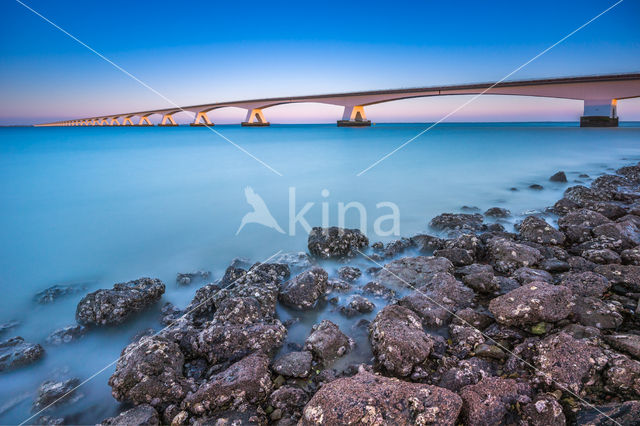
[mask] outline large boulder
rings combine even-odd
[[[298,275],[292,279],[282,284],[280,289],[279,300],[286,305],[299,310],[308,310],[313,308],[318,300],[327,290],[327,285],[328,275],[326,271],[319,267],[315,267]]]
[[[430,225],[433,228],[438,230],[471,231],[477,231],[481,229],[484,219],[482,215],[478,213],[473,214],[453,213],[444,213],[438,216],[437,216],[431,220]]]
[[[273,387],[269,369],[269,358],[261,352],[256,352],[231,365],[225,370],[213,376],[193,393],[186,396],[182,406],[198,416],[208,412],[221,411],[225,409],[232,409],[244,404],[258,404],[264,401],[269,395]]]
[[[323,259],[352,257],[358,254],[358,251],[369,245],[369,239],[357,229],[347,229],[335,227],[326,228],[314,227],[311,231],[308,238],[308,248],[310,253],[315,256]]]
[[[565,235],[568,240],[573,243],[581,243],[589,240],[593,237],[592,233],[592,229],[600,225],[611,222],[612,221],[600,213],[586,209],[578,209],[566,214],[558,219],[558,224],[560,229]]]
[[[585,406],[577,413],[576,422],[578,425],[591,426],[600,426],[617,424],[618,425],[630,425],[637,426],[640,415],[640,401],[635,400],[633,401],[627,401],[623,403],[613,403],[605,405],[593,406]]]
[[[460,397],[448,390],[430,385],[406,382],[377,375],[362,370],[352,378],[343,378],[335,380],[322,386],[305,407],[300,422],[301,426],[310,425],[363,424],[374,425],[392,424],[397,425],[424,425],[428,424],[443,425],[454,425],[459,414],[462,403]]]
[[[286,377],[304,378],[310,375],[313,357],[311,352],[305,351],[300,351],[296,352],[291,352],[280,357],[273,362],[272,367],[273,371]]]
[[[568,273],[563,276],[560,284],[565,287],[567,287],[575,296],[592,297],[600,297],[609,289],[610,285],[609,281],[602,275],[588,271],[583,272],[574,272]]]
[[[627,353],[636,359],[640,360],[640,335],[634,334],[619,333],[606,336],[605,337],[606,342],[611,346],[616,349]]]
[[[531,389],[529,385],[525,383],[518,382],[512,379],[505,379],[498,377],[485,377],[478,383],[464,387],[459,393],[463,401],[462,413],[462,417],[465,423],[471,425],[484,425],[488,426],[504,423],[505,418],[509,412],[516,403],[524,404],[530,401],[531,393]]]
[[[607,265],[603,265],[597,266],[593,271],[605,277],[611,285],[621,285],[629,289],[634,292],[640,292],[640,266],[630,265],[624,265],[611,264]]]
[[[521,267],[531,267],[537,264],[543,257],[539,250],[530,246],[512,241],[505,238],[492,238],[487,243],[490,262],[496,271],[509,274]]]
[[[180,403],[192,386],[183,375],[184,356],[178,344],[161,336],[151,336],[142,338],[138,341],[127,346],[123,351],[116,365],[116,370],[110,378],[108,383],[112,388],[112,396],[119,401],[137,404],[149,404],[157,408],[163,408],[172,403]]]
[[[0,343],[0,372],[10,370],[31,364],[44,356],[45,352],[41,345],[23,341],[25,340],[21,337],[14,337]]]
[[[433,274],[440,272],[454,273],[454,265],[446,258],[442,257],[438,257],[416,256],[418,257],[407,257],[398,259],[386,264],[383,269],[379,271],[376,277],[377,281],[385,285],[390,285],[400,287],[420,287],[426,284]]]
[[[565,240],[565,235],[560,231],[554,228],[544,220],[535,216],[527,216],[519,226],[519,231],[522,238],[528,241],[543,244],[562,245]]]
[[[38,411],[46,409],[53,406],[72,403],[80,399],[82,395],[75,391],[80,384],[80,380],[76,378],[61,381],[47,380],[39,386],[36,397],[33,403],[32,408],[33,411]]]
[[[538,281],[524,285],[492,300],[489,305],[489,309],[499,323],[506,325],[529,325],[541,322],[556,322],[568,317],[572,310],[572,293],[565,287],[552,285]]]
[[[77,304],[76,318],[82,325],[110,325],[122,323],[134,314],[143,310],[160,299],[165,290],[165,284],[158,279],[146,278],[141,278],[137,280],[115,284],[112,289],[102,289],[88,294]]]
[[[344,334],[335,323],[328,320],[323,320],[318,324],[314,325],[310,334],[305,341],[305,349],[311,352],[322,364],[327,365],[332,361],[339,357],[343,356],[351,350],[354,345],[354,341]]]
[[[147,426],[155,426],[161,424],[157,411],[151,406],[147,404],[142,404],[121,413],[117,417],[108,418],[102,421],[101,426],[128,426],[132,425]]]
[[[369,326],[369,336],[376,362],[386,370],[393,374],[400,376],[406,376],[412,373],[414,367],[424,364],[429,356],[434,345],[433,339],[423,331],[420,318],[410,309],[397,305],[389,305],[381,310]]]
[[[631,359],[625,355],[615,354],[610,360],[605,373],[605,382],[606,386],[610,392],[632,398],[636,398],[640,396],[640,362]]]

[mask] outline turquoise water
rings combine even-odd
[[[0,128],[0,290],[0,323],[16,319],[21,325],[1,335],[1,339],[17,335],[44,345],[48,355],[39,364],[8,373],[0,373],[0,423],[17,423],[28,417],[35,389],[45,379],[56,374],[86,378],[114,359],[137,331],[149,327],[160,328],[156,308],[118,328],[94,331],[77,343],[53,348],[42,343],[53,330],[74,323],[75,307],[82,294],[71,296],[49,305],[36,305],[32,300],[33,294],[54,284],[89,281],[89,291],[143,276],[161,277],[168,286],[163,299],[184,307],[198,287],[176,287],[174,274],[199,269],[210,269],[216,279],[235,256],[261,261],[279,251],[305,251],[307,233],[300,224],[289,227],[290,191],[295,191],[295,213],[307,203],[313,203],[304,217],[311,226],[321,225],[324,207],[330,225],[338,225],[338,203],[361,202],[368,218],[364,224],[371,241],[394,239],[373,234],[374,221],[390,209],[376,208],[377,203],[390,202],[398,206],[400,234],[406,236],[428,231],[428,220],[441,212],[458,211],[464,204],[484,210],[495,205],[505,207],[518,215],[550,206],[582,172],[594,177],[628,163],[640,161],[640,126],[611,129],[579,129],[575,125],[453,124],[438,126],[361,176],[356,174],[424,129],[426,125],[401,125],[380,125],[363,129],[338,128],[333,125],[279,126],[252,128],[218,125],[215,129],[283,175],[280,176],[206,128]],[[81,388],[84,398],[59,413],[79,413],[76,423],[95,423],[119,409],[106,383],[112,367]],[[285,234],[251,222],[236,236],[242,217],[251,209],[244,196],[247,185],[260,195]],[[551,184],[547,178],[560,169],[568,173],[570,184]],[[361,224],[354,208],[345,216],[347,227]],[[526,189],[533,182],[544,185],[542,192]],[[297,329],[295,340],[303,340],[307,329]],[[326,308],[315,320],[334,315]]]

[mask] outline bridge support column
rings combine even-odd
[[[149,116],[141,116],[139,121],[138,126],[153,126],[148,117]]]
[[[119,121],[118,120],[119,117],[112,117],[110,121],[110,125],[113,126],[117,126],[121,125]]]
[[[265,118],[263,114],[262,109],[256,108],[252,108],[248,110],[248,112],[245,121],[241,123],[242,126],[247,127],[263,127],[270,126],[270,124]]]
[[[165,127],[172,126],[178,126],[173,117],[173,114],[164,114],[161,123],[157,125],[160,126]]]
[[[338,120],[337,123],[338,127],[367,127],[371,126],[371,121],[367,120],[365,112],[363,106],[345,106],[343,115],[342,120]]]
[[[134,116],[126,116],[123,118],[123,122],[122,125],[125,126],[133,126],[133,123],[131,119]]]
[[[190,126],[204,126],[209,127],[214,126],[214,123],[209,119],[208,114],[207,116],[208,111],[201,111],[196,114],[193,124],[192,122]]]
[[[605,99],[603,100],[584,100],[584,114],[580,119],[580,127],[618,127],[617,104],[617,99]]]

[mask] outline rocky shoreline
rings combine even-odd
[[[497,206],[483,213],[445,213],[430,220],[436,235],[421,234],[384,244],[370,242],[359,230],[314,228],[308,238],[308,254],[287,254],[260,264],[236,259],[219,280],[208,283],[211,274],[205,271],[177,275],[178,285],[202,285],[184,310],[167,303],[162,310],[163,330],[143,333],[124,349],[108,382],[114,398],[126,408],[118,416],[103,420],[105,425],[156,424],[188,425],[271,424],[283,425],[388,424],[496,425],[640,424],[640,164],[597,177],[590,186],[571,186],[547,213],[527,216],[509,233],[499,221],[511,213]],[[52,344],[68,344],[99,327],[119,325],[160,301],[166,285],[158,279],[142,278],[87,294],[77,305],[76,324],[54,332],[47,341]],[[282,348],[293,321],[281,321],[277,307],[310,313],[326,302],[336,304],[333,315],[357,318],[375,312],[372,322],[362,318],[355,325],[368,336],[364,343],[354,340],[355,329],[341,329],[334,319],[319,316],[302,345]],[[15,337],[0,343],[0,372],[37,362],[45,353],[41,345]],[[43,382],[33,403],[34,411],[80,399],[77,378]],[[336,363],[365,343],[373,356],[368,361],[337,369]],[[58,287],[37,297],[48,304],[59,296],[77,291]],[[36,423],[64,424],[65,418],[39,416]],[[336,271],[327,271],[321,263],[329,258],[343,265]],[[551,181],[567,181],[562,172],[553,175]],[[544,218],[557,216],[557,228]]]

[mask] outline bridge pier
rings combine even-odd
[[[119,121],[118,120],[119,117],[112,117],[110,121],[110,125],[113,126],[117,126],[121,125]]]
[[[261,108],[252,108],[248,110],[247,115],[245,121],[240,124],[244,127],[263,127],[270,126],[270,124],[265,118]]]
[[[126,116],[123,118],[123,122],[122,125],[125,126],[133,126],[133,123],[131,119],[134,116],[132,115],[128,115],[130,116]]]
[[[208,111],[201,111],[196,114],[193,124],[192,122],[190,126],[203,126],[210,127],[214,126],[214,123],[209,119],[208,114],[207,116]]]
[[[337,121],[337,127],[371,127],[371,121],[366,119],[366,115],[364,110],[364,106],[345,106],[342,119]]]
[[[166,113],[168,114],[163,114],[163,117],[161,123],[157,125],[163,127],[178,126],[173,117],[173,113]]]
[[[138,126],[153,126],[148,117],[150,116],[146,115],[142,115],[144,116],[140,116],[140,120],[139,121]]]
[[[618,127],[617,104],[617,99],[608,99],[602,100],[584,100],[584,114],[580,119],[580,127]]]

